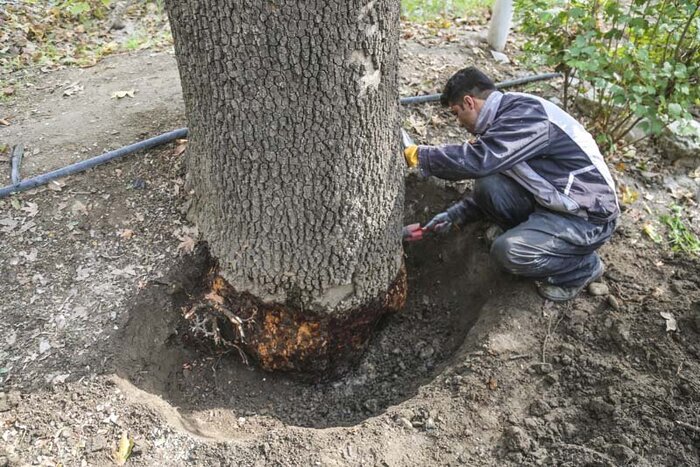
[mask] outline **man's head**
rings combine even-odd
[[[479,113],[486,99],[496,88],[494,82],[485,74],[475,67],[471,66],[460,70],[451,77],[446,84],[441,97],[441,104],[450,109],[457,119],[462,127],[466,128],[470,132],[474,134],[476,130],[476,124]]]

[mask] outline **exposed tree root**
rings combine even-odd
[[[182,311],[190,334],[194,341],[210,342],[219,350],[236,349],[246,365],[252,357],[264,370],[281,370],[310,375],[316,379],[330,377],[342,373],[361,356],[377,323],[382,316],[396,312],[403,307],[407,290],[405,269],[401,268],[393,284],[385,294],[364,306],[338,314],[315,313],[296,308],[288,304],[264,303],[249,294],[236,292],[219,274],[215,266],[205,280],[203,291]]]

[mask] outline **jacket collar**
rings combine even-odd
[[[503,96],[502,92],[496,90],[489,95],[480,111],[476,124],[475,130],[477,135],[480,135],[486,132],[491,125],[500,106],[501,100]]]

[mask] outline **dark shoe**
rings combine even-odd
[[[548,300],[561,302],[570,300],[574,298],[591,283],[596,281],[602,277],[606,268],[601,260],[598,268],[583,285],[574,287],[558,286],[546,284],[540,284],[537,289],[540,295]]]

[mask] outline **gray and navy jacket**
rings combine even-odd
[[[537,202],[550,210],[577,215],[595,223],[604,223],[614,220],[620,213],[614,181],[594,139],[574,118],[552,103],[536,96],[522,93],[503,93],[495,91],[490,94],[480,112],[476,125],[477,141],[439,146],[419,146],[419,167],[424,176],[430,175],[449,180],[474,179],[499,173],[511,177],[533,195]]]

